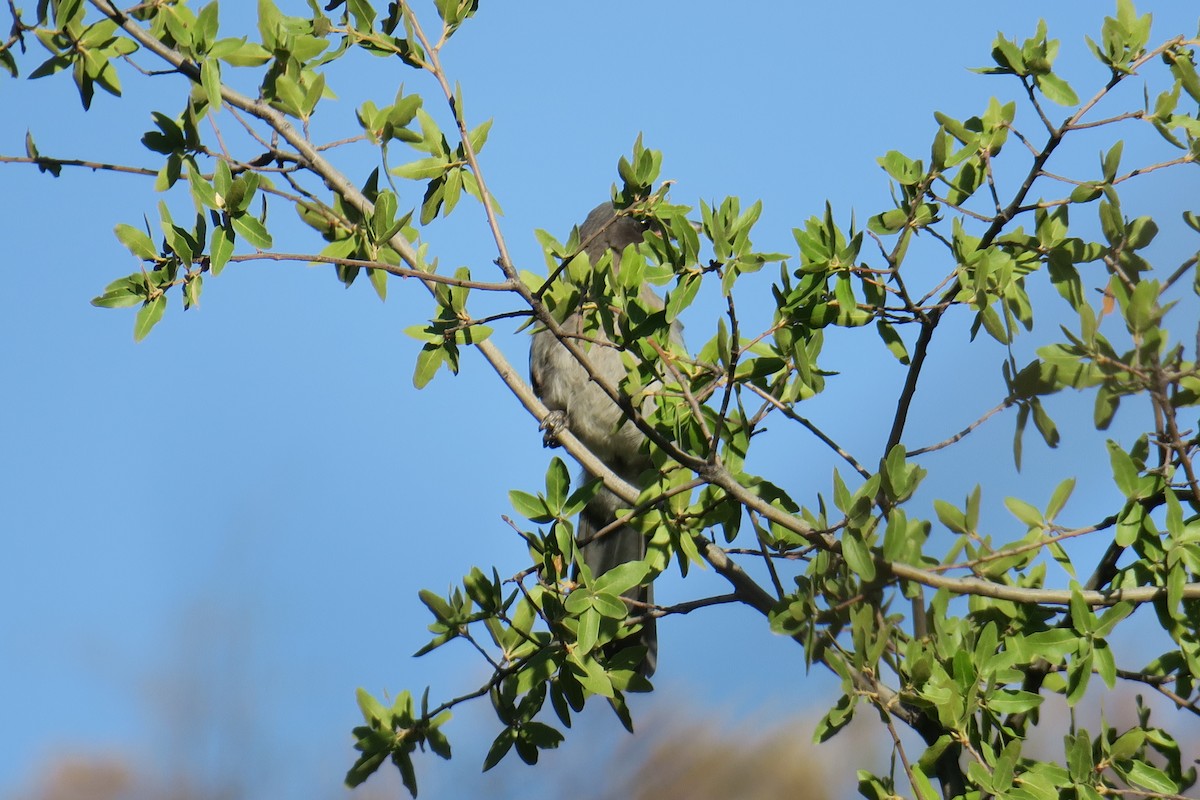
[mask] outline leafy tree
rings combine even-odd
[[[564,243],[542,232],[548,274],[536,276],[511,260],[481,158],[492,122],[475,120],[440,56],[477,10],[476,0],[435,0],[437,21],[403,3],[334,0],[299,17],[259,0],[257,31],[223,31],[217,1],[153,0],[121,9],[108,0],[39,0],[31,12],[9,4],[11,32],[0,48],[0,67],[35,79],[69,71],[86,109],[99,89],[119,96],[123,77],[171,75],[182,92],[177,113],[159,112],[141,140],[160,165],[147,170],[44,155],[30,136],[24,161],[53,176],[76,166],[142,172],[163,195],[155,226],[119,223],[115,235],[144,266],[108,284],[92,303],[103,308],[136,308],[134,336],[146,337],[177,296],[186,310],[230,264],[272,259],[328,264],[345,285],[364,275],[382,299],[391,275],[415,279],[434,299],[434,313],[408,330],[424,343],[413,377],[417,388],[459,365],[463,348],[476,347],[519,401],[541,420],[547,412],[491,337],[494,325],[513,318],[546,327],[586,366],[589,350],[559,327],[585,288],[603,293],[594,323],[631,355],[629,379],[603,388],[646,436],[655,469],[642,490],[626,484],[565,431],[560,443],[622,500],[651,545],[645,562],[577,580],[572,521],[596,485],[573,485],[565,462],[552,458],[543,490],[511,493],[531,566],[510,579],[474,566],[449,596],[423,591],[435,636],[421,652],[465,639],[492,668],[485,684],[441,703],[403,693],[388,704],[360,690],[359,759],[346,778],[357,785],[390,758],[415,795],[417,748],[450,758],[447,721],[456,704],[487,697],[500,726],[484,768],[511,754],[533,764],[591,698],[603,698],[629,727],[626,693],[651,689],[626,651],[605,647],[648,620],[728,602],[744,603],[842,681],[815,736],[834,736],[863,705],[873,708],[895,744],[888,774],[859,773],[863,796],[960,797],[1180,797],[1196,784],[1196,771],[1173,734],[1142,706],[1135,727],[1062,725],[1063,752],[1049,760],[1024,747],[1034,728],[1059,724],[1038,710],[1050,694],[1075,706],[1096,683],[1139,682],[1187,712],[1200,713],[1200,485],[1193,465],[1200,387],[1195,348],[1171,328],[1200,291],[1197,254],[1146,258],[1160,225],[1122,207],[1124,186],[1153,171],[1192,169],[1200,156],[1198,37],[1151,41],[1150,18],[1123,0],[1087,45],[1100,65],[1098,81],[1080,95],[1054,68],[1060,45],[1040,23],[1028,38],[997,37],[985,73],[1004,76],[1013,101],[990,100],[967,120],[938,112],[927,156],[889,152],[878,161],[892,183],[894,202],[859,226],[826,208],[794,230],[798,254],[756,249],[751,237],[762,206],[728,198],[694,208],[672,203],[658,153],[638,142],[619,164],[613,204],[658,233],[624,254],[619,275],[607,257],[591,264],[574,232]],[[1119,503],[1083,510],[1084,524],[1062,522],[1076,480],[1059,483],[1043,507],[1016,497],[1004,499],[1013,520],[995,530],[981,524],[981,488],[959,503],[921,493],[935,451],[950,448],[1001,411],[1013,410],[1017,466],[1029,422],[1050,448],[1061,440],[1043,399],[1068,390],[1091,396],[1099,436],[1122,404],[1143,419],[1140,438],[1107,443]],[[906,425],[935,334],[948,317],[969,317],[972,337],[999,342],[1006,392],[993,410],[947,441],[921,447],[906,441]],[[849,453],[804,413],[804,403],[838,378],[822,357],[827,329],[890,351],[907,370],[899,396],[869,398],[893,423],[871,457]],[[358,106],[352,136],[322,145],[310,134],[313,117],[333,105],[335,64],[365,53],[404,65],[421,90]],[[802,497],[785,490],[786,476],[753,474],[746,465],[769,420],[799,425],[845,462],[827,487]],[[465,194],[483,207],[496,250],[495,266],[445,273],[421,230],[457,209]],[[622,592],[667,570],[708,564],[729,583],[729,593],[666,606],[627,606]],[[1161,629],[1164,649],[1120,668],[1108,640],[1136,619]],[[775,316],[763,329],[748,330],[738,309],[744,278],[767,267]],[[291,206],[324,243],[298,254],[276,251],[269,214]],[[688,326],[695,352],[671,342],[669,326],[694,303],[703,284],[722,296],[721,314]],[[1055,170],[1060,149],[1106,137],[1096,169],[1069,176]],[[1164,154],[1124,154],[1123,131],[1149,125],[1161,136]],[[340,148],[374,149],[378,166],[366,174],[346,174],[335,163]],[[1144,105],[1114,108],[1114,89],[1136,77],[1146,82]],[[1081,542],[1106,544],[1100,563],[1083,570]],[[665,289],[665,308],[647,306],[639,291],[645,282]],[[471,310],[481,292],[506,309],[483,317]],[[443,130],[426,106],[444,102],[453,125]],[[1033,326],[1038,316],[1066,315],[1059,331]],[[1018,336],[1035,338],[1036,358],[1019,358]],[[1037,301],[1036,285],[1047,281],[1061,300]],[[1185,225],[1200,233],[1200,215],[1180,207]]]

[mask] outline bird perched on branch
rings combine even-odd
[[[550,331],[542,329],[533,334],[530,355],[530,372],[533,389],[551,411],[544,424],[547,446],[554,446],[554,430],[566,427],[596,456],[627,482],[637,486],[640,477],[652,464],[644,446],[645,436],[624,414],[620,407],[591,378],[587,371]],[[646,557],[646,537],[633,527],[624,526],[595,537],[617,519],[617,510],[629,505],[603,486],[580,514],[576,535],[585,564],[596,577],[621,564]],[[594,208],[579,229],[580,238],[593,265],[609,250],[614,251],[614,272],[619,271],[620,254],[626,246],[642,242],[646,227],[639,219],[617,214],[610,202]],[[586,332],[590,345],[578,338],[594,371],[616,389],[628,373],[619,348],[611,344],[601,329]],[[646,617],[638,643],[646,647],[646,656],[638,670],[647,677],[653,674],[658,653],[654,617]],[[568,334],[585,336],[584,320],[578,312],[565,319],[561,328]],[[645,604],[653,603],[652,584],[631,589],[624,597]],[[644,284],[641,299],[652,308],[662,308],[662,300]],[[652,397],[643,402],[643,414],[652,410]],[[672,328],[672,339],[680,340],[679,325]],[[634,614],[645,612],[645,606],[634,608]]]

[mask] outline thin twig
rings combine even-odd
[[[235,255],[229,258],[229,262],[274,261],[291,261],[329,264],[342,266],[381,270],[400,277],[413,278],[451,286],[487,291],[504,292],[512,292],[512,286],[506,282],[487,282],[453,277],[386,263],[381,261],[325,256],[317,254],[303,254],[268,252],[258,252],[253,254]]]
[[[1003,411],[1015,404],[1017,398],[1010,396],[999,404],[985,413],[979,418],[953,436],[938,443],[906,452],[906,457],[910,458],[945,448],[961,440],[978,428],[994,415]]]
[[[807,429],[844,460],[863,478],[870,478],[871,473],[864,467],[846,450],[808,419],[795,412],[791,407],[783,403],[760,387],[752,383],[748,383],[744,385],[761,397],[774,408],[790,419],[800,424]]]
[[[42,167],[56,166],[63,167],[77,167],[89,169],[96,171],[107,171],[153,177],[158,175],[158,171],[146,168],[77,159],[62,159],[43,156],[34,157],[24,157],[0,155],[0,163],[20,163],[33,164]]]

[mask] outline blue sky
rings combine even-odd
[[[0,797],[30,783],[33,771],[58,752],[119,754],[169,774],[228,775],[255,796],[335,797],[347,765],[356,686],[377,692],[430,687],[441,698],[474,688],[483,672],[465,646],[414,660],[428,617],[416,591],[446,588],[476,565],[510,575],[526,565],[524,549],[499,515],[511,513],[506,491],[540,487],[549,456],[534,423],[475,353],[420,393],[410,383],[417,343],[401,333],[433,308],[423,289],[393,280],[386,305],[363,284],[344,291],[328,271],[292,264],[236,264],[207,282],[200,307],[185,314],[175,305],[144,343],[132,342],[133,313],[91,308],[89,298],[137,265],[111,233],[114,224],[156,217],[157,198],[145,178],[67,170],[56,181],[25,165],[0,165],[0,240],[4,241],[0,359],[7,377],[0,399],[0,706]],[[790,230],[831,202],[839,218],[865,217],[887,207],[887,181],[874,159],[892,148],[925,158],[937,109],[961,118],[983,111],[989,96],[1016,97],[1016,81],[974,75],[965,68],[985,65],[997,29],[1024,39],[1043,15],[1062,44],[1062,71],[1084,97],[1107,78],[1083,47],[1083,34],[1096,35],[1108,4],[1014,2],[917,13],[894,3],[664,2],[485,4],[444,54],[473,121],[496,120],[482,160],[490,186],[505,207],[504,232],[521,267],[542,269],[534,228],[562,235],[606,194],[637,134],[662,151],[676,202],[763,198],[760,249],[794,252]],[[820,712],[824,675],[805,676],[802,653],[750,610],[724,608],[662,624],[658,692],[633,706],[650,725],[676,717],[771,720]],[[0,154],[21,155],[27,128],[45,155],[157,166],[138,141],[153,108],[178,109],[178,78],[146,80],[125,68],[123,100],[100,93],[84,115],[68,78],[0,81]],[[1069,446],[1052,453],[1029,437],[1024,473],[1011,472],[1011,418],[1000,419],[930,467],[957,465],[932,491],[956,502],[978,482],[1002,481],[984,500],[1000,525],[1004,493],[1043,504],[1057,480],[1105,463],[1102,441],[1086,438],[1090,407],[1062,397],[1052,405]],[[911,446],[948,436],[1002,398],[998,347],[985,342],[966,349],[966,322],[948,320],[933,351],[911,427]],[[804,411],[871,461],[888,424],[901,370],[853,335],[831,335],[824,365],[842,372]],[[315,135],[331,139],[354,132],[353,107],[365,97],[388,103],[400,81],[435,105],[434,86],[398,64],[362,57],[330,78],[341,99],[321,105]],[[542,771],[509,764],[496,781],[527,796],[550,796],[565,770],[618,746],[623,734],[610,714],[592,713]],[[458,755],[451,766],[421,760],[422,797],[453,798],[473,788],[492,728],[482,708],[465,711],[448,731]],[[778,430],[755,466],[808,501],[827,488],[832,461],[817,442]],[[456,218],[428,230],[433,255],[489,278],[495,253],[478,209],[466,200]],[[1149,213],[1195,191],[1194,169],[1131,187],[1131,213]],[[1142,3],[1155,17],[1153,41],[1196,30],[1196,10],[1183,2]],[[704,573],[662,581],[660,602],[723,592],[720,580]],[[277,250],[318,247],[283,207],[275,211]],[[1155,251],[1174,265],[1196,246],[1168,219]],[[1061,172],[1094,172],[1100,137],[1062,155]],[[224,3],[222,20],[231,34],[247,32],[251,4]],[[686,321],[693,343],[711,335],[708,297]],[[751,321],[770,319],[762,280],[742,300]],[[1125,154],[1165,152],[1156,136],[1133,129]],[[524,365],[526,339],[500,331],[509,360]],[[1095,489],[1080,488],[1077,503],[1112,500],[1103,470]],[[1132,436],[1142,423],[1125,413],[1111,435]],[[361,150],[343,163],[361,178],[371,166]],[[171,197],[177,216],[186,216],[186,199]],[[1138,105],[1140,82],[1121,102]]]

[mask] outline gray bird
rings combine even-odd
[[[547,420],[547,443],[552,445],[554,428],[563,424],[607,466],[631,484],[638,485],[639,476],[652,465],[643,447],[645,437],[637,427],[623,417],[622,411],[598,385],[592,382],[586,371],[553,334],[543,329],[533,334],[530,353],[531,386],[553,414]],[[616,519],[616,511],[629,505],[603,487],[580,515],[576,534],[586,566],[597,576],[625,562],[644,559],[647,538],[628,525],[596,539],[591,538]],[[589,242],[584,249],[595,264],[608,248],[615,252],[614,269],[619,269],[619,255],[626,246],[642,242],[645,226],[629,216],[616,216],[612,203],[604,203],[592,210],[579,230],[581,241]],[[619,349],[594,342],[586,352],[594,369],[617,388],[627,372]],[[639,643],[648,649],[640,670],[647,678],[655,671],[657,652],[656,624],[651,616],[644,624]],[[654,602],[651,584],[628,591],[625,597],[648,604]],[[583,320],[577,312],[566,319],[561,327],[568,333],[583,334]],[[662,308],[662,299],[644,285],[641,299],[653,307]],[[608,342],[602,331],[588,331],[588,336],[599,342]],[[647,397],[642,412],[649,413],[653,400]],[[672,332],[673,339],[679,339],[678,325]]]

